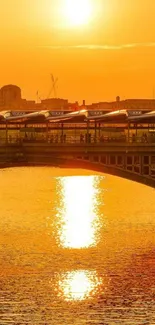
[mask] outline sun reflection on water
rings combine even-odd
[[[96,271],[90,271],[80,270],[78,271],[74,271],[65,273],[62,277],[62,278],[59,282],[59,295],[61,292],[61,296],[67,301],[81,301],[90,298],[91,298],[95,295],[101,284],[101,282],[98,277]]]
[[[98,193],[97,184],[99,181],[99,177],[95,176],[75,176],[71,177],[58,178],[60,185],[62,198],[61,199],[61,203],[59,206],[57,216],[60,221],[61,226],[60,229],[60,239],[61,245],[65,248],[74,248],[78,249],[91,247],[96,245],[97,239],[97,235],[99,224],[98,220],[99,218],[97,211],[97,204],[98,206],[97,195]]]

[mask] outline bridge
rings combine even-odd
[[[79,112],[63,113],[53,116],[49,116],[49,112],[33,112],[28,114],[12,115],[5,112],[1,114],[0,125],[0,167],[19,165],[53,165],[66,167],[85,168],[108,173],[140,182],[153,186],[155,186],[155,112],[137,112],[137,114],[131,114],[124,110],[94,115],[89,113],[85,110]]]

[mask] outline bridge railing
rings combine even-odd
[[[51,145],[62,144],[82,144],[80,145],[89,144],[98,144],[102,145],[110,143],[122,143],[126,144],[128,143],[132,144],[137,144],[141,143],[145,144],[149,143],[151,144],[155,144],[155,138],[153,137],[143,136],[139,137],[137,136],[133,136],[127,137],[129,136],[112,137],[104,136],[100,137],[86,136],[73,136],[65,135],[61,136],[57,136],[59,135],[44,137],[45,136],[38,138],[33,136],[28,138],[29,137],[21,137],[17,136],[13,137],[9,135],[7,139],[3,137],[4,138],[0,138],[0,145],[10,144],[34,143],[47,143]]]

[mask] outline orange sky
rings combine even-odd
[[[64,9],[64,0],[0,0],[0,57],[1,61],[0,82],[0,87],[6,84],[10,83],[19,85],[22,89],[23,97],[32,99],[36,99],[36,93],[38,89],[42,98],[46,98],[49,92],[50,86],[50,72],[59,78],[58,97],[67,98],[72,101],[86,99],[87,102],[94,102],[108,100],[114,100],[118,94],[123,98],[152,98],[155,87],[155,0],[92,0],[95,9],[91,22],[86,26],[74,28],[64,25],[63,17],[61,13]]]

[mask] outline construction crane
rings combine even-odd
[[[58,78],[54,78],[53,74],[52,73],[51,76],[52,86],[47,97],[47,99],[49,99],[52,92],[54,92],[54,97],[57,98],[57,88]]]
[[[37,103],[41,102],[41,100],[42,100],[39,92],[38,89],[36,93],[37,99]]]

